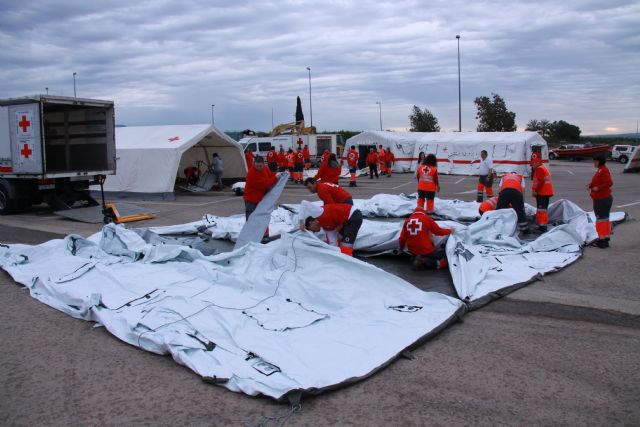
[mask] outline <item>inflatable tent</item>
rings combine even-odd
[[[398,172],[416,171],[419,152],[436,154],[438,161],[438,169],[441,174],[477,175],[481,150],[487,150],[489,155],[493,160],[496,171],[500,174],[507,172],[516,172],[529,175],[530,171],[529,161],[533,147],[540,147],[543,159],[548,162],[548,148],[545,140],[536,132],[471,132],[461,133],[439,132],[406,132],[366,131],[347,140],[346,146],[357,145],[361,159],[365,157],[370,147],[383,147],[392,151],[396,159],[393,171]]]
[[[212,125],[200,125],[182,125],[123,127],[116,128],[116,140],[117,174],[107,177],[104,187],[106,192],[121,196],[134,195],[138,197],[159,197],[170,200],[174,198],[173,192],[176,178],[184,176],[183,171],[187,166],[198,166],[203,173],[211,164],[213,152],[217,152],[224,161],[224,179],[243,179],[247,172],[247,168],[241,145]]]

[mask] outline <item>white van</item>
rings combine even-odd
[[[625,165],[631,157],[635,147],[631,145],[614,145],[611,152],[611,156],[612,160],[616,160]]]
[[[239,142],[245,151],[250,147],[254,154],[258,154],[264,157],[272,145],[278,152],[281,145],[286,152],[290,148],[296,151],[299,145],[303,149],[304,145],[308,145],[312,163],[316,164],[323,152],[327,150],[340,156],[344,144],[342,135],[332,134],[314,134],[312,135],[282,135],[271,137],[248,137],[242,138]]]

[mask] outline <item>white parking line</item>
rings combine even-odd
[[[411,184],[414,182],[410,181],[408,182],[407,182],[403,184],[393,187],[391,188],[393,189],[397,189],[406,185]]]
[[[638,202],[633,202],[628,204],[620,205],[616,206],[616,208],[621,208],[635,205],[640,204],[640,201],[636,201]]]
[[[172,205],[194,207],[200,207],[215,204],[222,202],[238,199],[243,201],[242,197],[235,196],[235,197],[226,198],[212,201],[198,204],[187,203],[173,202],[149,201],[132,201],[126,200],[127,203],[145,205],[149,204],[166,205]]]
[[[474,190],[469,190],[469,191],[454,193],[457,194],[468,194],[475,193],[478,191]]]
[[[460,183],[466,179],[466,177],[464,177],[455,182],[455,184],[459,184]]]
[[[574,172],[573,172],[569,170],[567,170],[568,173],[572,175],[575,175]]]

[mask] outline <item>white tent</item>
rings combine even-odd
[[[202,172],[211,165],[213,152],[217,152],[224,161],[224,178],[238,179],[246,176],[247,168],[241,145],[212,125],[202,124],[200,125],[182,125],[123,127],[116,128],[116,175],[108,176],[104,186],[105,191],[119,194],[152,195],[172,200],[176,177],[184,176],[183,171],[187,166],[199,166]]]
[[[396,161],[393,170],[397,172],[416,171],[419,152],[437,155],[439,172],[444,174],[477,175],[481,150],[487,150],[489,157],[493,159],[495,168],[498,173],[516,172],[528,175],[530,171],[529,162],[533,146],[541,146],[543,160],[548,160],[548,151],[546,142],[537,132],[468,132],[462,133],[440,132],[408,132],[366,131],[351,138],[345,142],[347,146],[355,145],[361,147],[377,147],[381,145],[386,149],[390,149],[394,154]]]

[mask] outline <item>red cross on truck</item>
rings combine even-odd
[[[30,128],[31,123],[27,118],[27,116],[23,114],[21,120],[18,124],[19,127],[22,128],[22,132],[25,133],[29,132],[28,131],[29,126]]]

